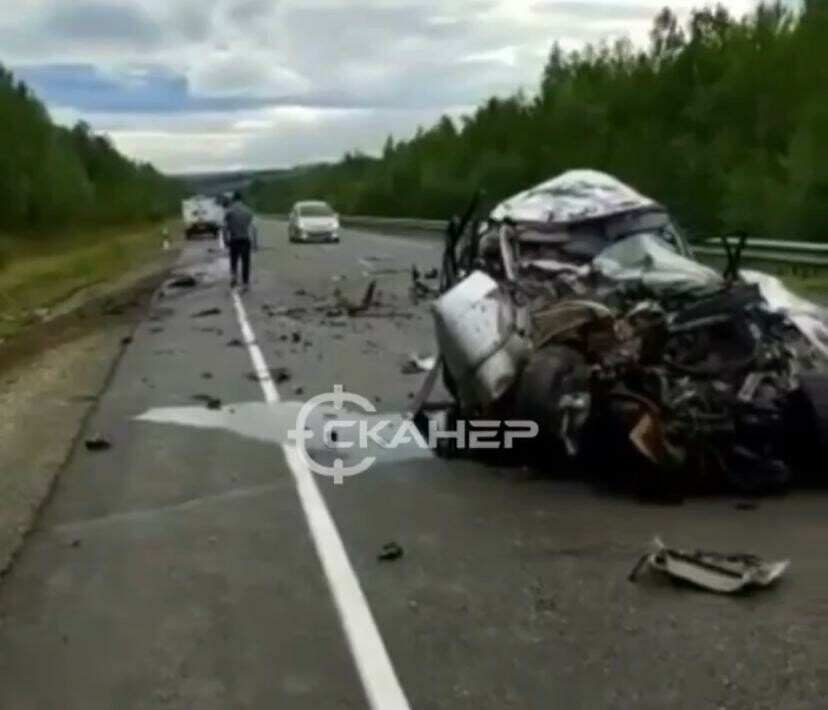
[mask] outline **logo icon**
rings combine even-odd
[[[326,465],[314,460],[308,451],[307,443],[316,436],[308,426],[316,409],[324,407],[331,408],[338,414],[347,412],[344,405],[349,404],[359,408],[364,415],[376,414],[377,410],[371,401],[359,395],[346,392],[341,385],[336,385],[332,393],[325,393],[312,398],[303,404],[297,417],[295,428],[288,433],[288,438],[295,446],[310,471],[318,475],[332,478],[336,485],[344,484],[345,479],[365,472],[376,463],[376,457],[365,457],[358,463],[347,466],[342,458],[335,459],[331,465]],[[323,433],[326,443],[333,448],[342,450],[353,448],[354,442],[338,442],[336,438],[336,430],[354,422],[346,416],[329,419],[324,424]]]

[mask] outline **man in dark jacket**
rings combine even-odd
[[[241,193],[235,192],[225,215],[225,223],[226,241],[230,254],[231,286],[235,287],[238,282],[238,272],[239,262],[241,262],[243,286],[245,290],[249,287],[251,266],[251,251],[256,235],[253,212],[244,204]]]

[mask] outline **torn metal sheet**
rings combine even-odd
[[[514,221],[563,223],[591,219],[632,210],[658,208],[658,204],[611,176],[595,170],[571,170],[511,198],[499,205],[490,216],[497,221],[510,220]]]
[[[436,366],[437,358],[433,357],[422,357],[413,353],[403,365],[402,372],[404,374],[416,374],[430,372]]]
[[[642,557],[630,575],[630,580],[635,582],[642,570],[646,568],[697,587],[720,594],[735,594],[757,588],[765,588],[771,586],[786,572],[790,565],[789,560],[784,560],[767,562],[756,556],[748,554],[724,554],[704,551],[688,552],[667,547],[657,538],[652,544],[653,549]]]
[[[521,322],[524,315],[511,301],[492,278],[483,272],[477,272],[444,295],[433,306],[439,349],[456,378],[458,386],[465,399],[482,403],[491,403],[503,396],[516,379],[521,361],[529,346],[520,331],[525,327]]]

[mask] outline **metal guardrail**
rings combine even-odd
[[[342,216],[341,220],[342,224],[349,227],[395,231],[430,233],[436,233],[443,234],[448,224],[446,220],[429,220],[402,218],[393,218],[362,216]]]
[[[742,255],[743,262],[768,265],[780,269],[790,269],[807,273],[828,269],[828,243],[798,242],[774,239],[749,238]],[[443,235],[448,223],[443,220],[426,220],[410,218],[393,218],[369,216],[341,216],[342,225],[350,228],[401,234],[413,234],[439,236]],[[723,260],[726,256],[721,237],[692,244],[693,253],[702,260]],[[727,237],[728,243],[733,246],[737,245],[739,237]]]

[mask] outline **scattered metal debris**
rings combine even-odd
[[[288,381],[292,379],[292,374],[288,368],[284,367],[277,368],[273,368],[270,370],[270,374],[274,382],[278,384],[281,384]]]
[[[404,556],[404,550],[397,542],[391,542],[383,545],[377,557],[379,561],[386,562],[398,560]]]
[[[264,303],[262,306],[262,311],[269,317],[288,317],[293,318],[301,316],[307,312],[307,308],[287,306],[274,307]]]
[[[192,318],[199,318],[215,316],[221,314],[221,309],[216,307],[203,310],[193,314]]]
[[[96,434],[86,439],[85,443],[85,447],[88,451],[95,452],[100,452],[109,450],[113,447],[111,443],[100,435]]]
[[[409,375],[429,372],[434,369],[437,363],[437,358],[433,357],[421,357],[417,354],[413,354],[403,363],[402,370],[402,374]]]
[[[644,568],[668,575],[672,578],[712,592],[724,594],[734,594],[757,588],[765,588],[775,583],[786,571],[791,563],[787,560],[767,562],[756,556],[747,554],[723,554],[703,551],[687,552],[667,547],[657,538],[652,544],[652,549],[641,558],[630,574],[629,580],[635,582]]]
[[[344,312],[351,317],[364,313],[375,303],[377,284],[376,280],[372,280],[369,284],[360,302],[356,303],[350,300],[346,297],[337,289],[334,295],[336,304],[335,308]]]
[[[121,339],[121,345],[123,346],[127,346],[131,344],[134,340],[135,339],[131,336],[126,336]]]
[[[238,338],[234,338],[227,342],[227,347],[244,347],[244,342],[240,339]]]
[[[422,300],[434,299],[440,295],[439,290],[423,282],[423,278],[433,278],[431,277],[424,277],[415,265],[412,269],[412,284],[410,290],[410,297],[413,304],[417,305]],[[433,272],[427,272],[430,274]]]
[[[196,278],[191,275],[178,275],[180,276],[175,276],[164,286],[167,288],[192,288],[198,285]]]
[[[220,410],[222,407],[222,400],[214,396],[202,394],[198,394],[191,397],[195,401],[203,402],[209,410]]]

